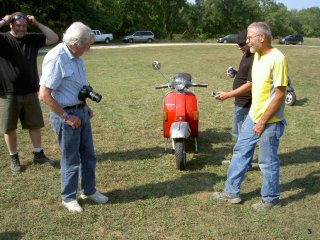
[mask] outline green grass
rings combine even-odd
[[[231,133],[233,100],[219,102],[209,97],[212,90],[230,90],[232,82],[224,76],[229,65],[237,66],[242,54],[234,45],[212,46],[169,46],[157,47],[150,45],[145,48],[134,48],[102,48],[90,50],[84,57],[89,81],[96,91],[104,96],[100,103],[89,102],[96,115],[92,121],[95,149],[97,157],[97,188],[110,197],[110,202],[105,205],[98,205],[79,200],[85,211],[81,214],[71,214],[60,204],[60,175],[58,170],[32,164],[31,144],[26,131],[18,130],[19,150],[22,162],[26,169],[22,174],[12,176],[4,142],[0,146],[1,163],[0,190],[0,239],[320,239],[320,199],[320,156],[319,97],[320,83],[319,78],[320,48],[304,46],[278,46],[288,58],[289,70],[298,99],[295,106],[286,108],[287,119],[289,124],[281,141],[279,152],[281,160],[281,197],[284,207],[265,213],[257,213],[251,210],[250,205],[260,200],[261,173],[254,158],[254,171],[248,172],[242,186],[242,197],[245,203],[235,206],[217,202],[211,198],[212,191],[223,190],[227,167],[220,163],[231,156],[233,143]],[[162,135],[162,99],[167,90],[155,90],[154,86],[165,82],[159,74],[150,67],[153,60],[161,61],[163,71],[169,76],[176,72],[191,72],[196,82],[208,83],[210,87],[193,89],[197,93],[200,110],[200,125],[199,154],[194,154],[192,150],[188,151],[188,170],[182,172],[175,169],[174,156],[163,152],[164,141]],[[60,159],[55,133],[49,127],[47,106],[42,106],[47,126],[43,130],[43,144],[47,155],[53,159]],[[41,67],[42,55],[38,60]]]

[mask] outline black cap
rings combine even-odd
[[[237,44],[244,45],[246,44],[247,34],[247,29],[245,29],[241,31],[238,36]]]

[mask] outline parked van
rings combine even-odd
[[[137,31],[129,35],[124,37],[122,40],[123,42],[127,42],[131,43],[136,42],[146,42],[150,43],[154,41],[155,38],[153,33],[150,31]]]
[[[304,40],[303,41],[303,37],[304,36],[296,34],[298,35],[289,35],[279,40],[280,45],[281,44],[287,44],[285,45],[292,44],[294,45],[297,44],[301,45],[302,44]]]

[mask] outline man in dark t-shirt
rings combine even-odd
[[[45,163],[52,165],[53,161],[49,160],[44,154],[41,143],[41,129],[44,125],[42,113],[38,97],[39,83],[39,78],[37,68],[37,59],[38,51],[42,46],[56,43],[59,40],[58,35],[49,28],[36,20],[34,16],[26,15],[20,12],[16,12],[10,15],[7,15],[0,20],[0,28],[6,25],[10,25],[10,31],[5,33],[0,32],[0,128],[0,132],[4,134],[4,138],[11,158],[11,170],[14,172],[21,172],[20,160],[18,155],[16,130],[19,119],[23,129],[28,129],[33,146],[33,153],[34,155],[33,162],[41,164]],[[27,24],[31,24],[39,29],[42,33],[27,33]]]
[[[250,53],[250,49],[246,43],[247,30],[243,30],[243,31],[239,33],[237,43],[239,47],[243,54],[242,58],[240,62],[238,70],[234,70],[236,74],[233,83],[233,90],[229,92],[217,92],[216,99],[221,100],[225,100],[229,98],[234,97],[235,99],[234,103],[233,118],[233,126],[232,133],[236,142],[241,129],[241,126],[245,119],[248,114],[251,104],[252,99],[251,92],[252,79],[251,78],[251,71],[253,60],[254,54]],[[232,77],[230,73],[227,70],[227,76]],[[231,163],[227,160],[222,163]],[[250,168],[252,167],[250,163],[248,167]]]

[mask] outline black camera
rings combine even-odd
[[[102,97],[103,96],[96,92],[94,92],[92,87],[88,85],[84,85],[80,91],[78,97],[79,100],[84,101],[87,99],[85,98],[89,98],[94,101],[98,103],[101,101]]]

